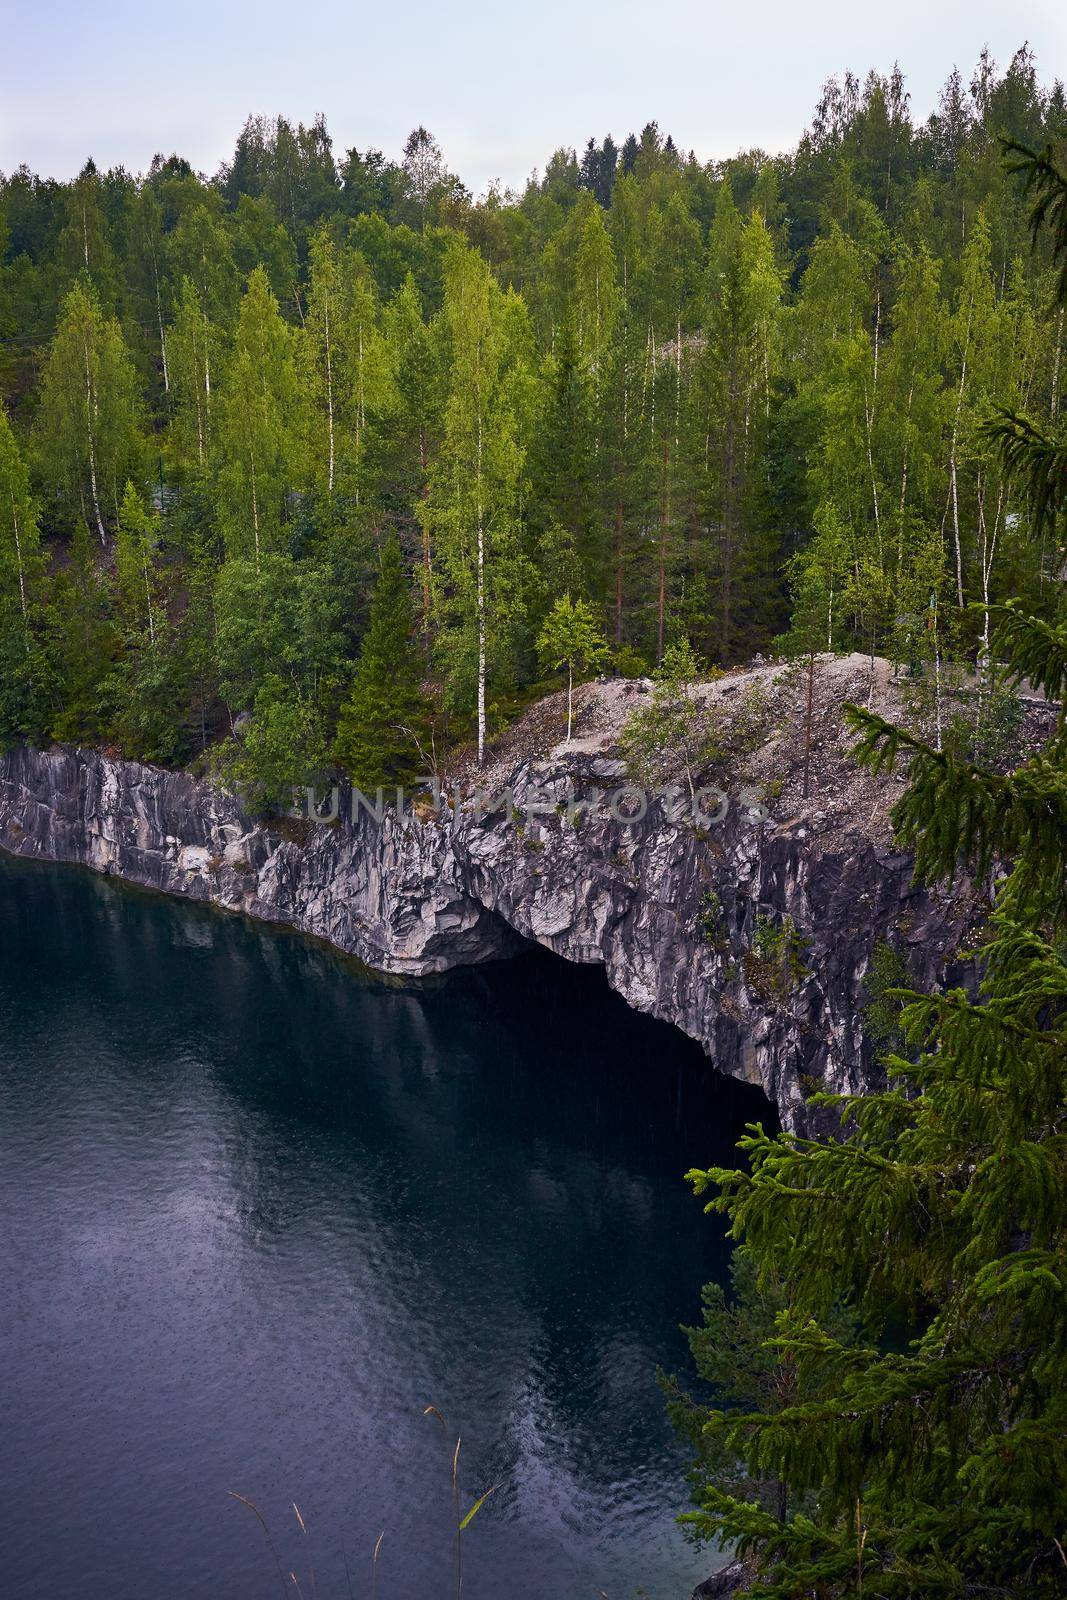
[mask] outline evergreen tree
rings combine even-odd
[[[719,1283],[709,1283],[702,1289],[702,1325],[685,1329],[696,1374],[704,1387],[699,1398],[686,1390],[676,1377],[659,1374],[673,1426],[695,1453],[689,1476],[698,1505],[709,1481],[725,1492],[751,1500],[783,1524],[791,1508],[789,1484],[771,1473],[754,1478],[743,1455],[731,1448],[724,1429],[717,1426],[719,1417],[734,1419],[746,1413],[777,1414],[798,1401],[798,1370],[790,1354],[775,1347],[776,1318],[786,1305],[780,1285],[765,1276],[762,1283],[752,1257],[739,1247],[732,1257],[729,1295]]]
[[[1025,188],[1033,200],[1030,222],[1035,248],[1046,222],[1051,232],[1051,247],[1058,274],[1057,359],[1051,397],[1051,422],[1038,418],[1016,405],[1001,403],[986,422],[986,437],[998,449],[1007,468],[1020,482],[1039,528],[1050,526],[1067,507],[1067,441],[1062,424],[1057,424],[1059,367],[1064,311],[1067,301],[1067,177],[1051,145],[1040,153],[1013,139],[1005,141],[1009,171],[1023,177]]]
[[[1011,861],[980,950],[981,993],[907,994],[901,1022],[916,1054],[890,1056],[888,1089],[863,1096],[820,1096],[843,1120],[840,1140],[752,1134],[742,1142],[749,1169],[691,1173],[698,1193],[710,1186],[762,1277],[781,1283],[786,1303],[776,1320],[773,1348],[795,1365],[801,1394],[786,1408],[712,1414],[706,1428],[760,1480],[771,1474],[790,1487],[793,1509],[779,1520],[750,1489],[708,1478],[690,1520],[703,1536],[735,1539],[756,1561],[753,1596],[783,1600],[801,1593],[930,1597],[976,1592],[1050,1596],[1062,1592],[1067,1374],[1061,1333],[1067,1289],[1063,1117],[1067,1048],[1067,719],[1049,746],[1007,777],[966,765],[869,713],[853,709],[861,759],[879,771],[909,756],[911,784],[894,817],[926,880],[952,874],[961,859],[978,882],[987,882],[995,861]],[[993,651],[1061,704],[1067,694],[1067,632],[1008,608]],[[862,1344],[842,1341],[829,1320],[842,1303],[853,1306],[865,1332]]]
[[[382,529],[394,528],[418,580],[421,633],[442,706],[475,717],[481,736],[538,678],[536,633],[557,598],[581,596],[608,625],[619,671],[642,674],[684,633],[709,657],[740,661],[776,634],[931,659],[936,738],[981,748],[994,731],[993,617],[1009,593],[1036,611],[1055,609],[1061,577],[1067,310],[1049,302],[1062,267],[1066,186],[1058,143],[1067,131],[1063,88],[1041,86],[1025,48],[1001,71],[985,52],[972,77],[954,73],[929,124],[912,122],[900,71],[832,81],[795,152],[701,164],[648,123],[638,138],[558,151],[518,200],[496,188],[474,203],[446,170],[431,136],[417,132],[403,166],[351,150],[338,171],[326,126],[254,117],[218,180],[202,180],[182,158],[155,159],[143,178],[87,167],[68,185],[20,169],[0,179],[0,376],[17,438],[28,434],[42,533],[24,616],[14,536],[0,529],[5,728],[44,728],[71,691],[70,728],[93,729],[132,751],[203,748],[276,677],[262,705],[263,762],[281,771],[266,734],[290,725],[324,748],[361,645]],[[114,581],[112,541],[127,480],[145,497],[143,419],[161,459],[151,506],[153,627],[129,609],[137,584]],[[1026,183],[1038,233],[1027,250],[1027,203],[1001,167],[1001,132]],[[964,692],[973,663],[978,692],[945,712],[945,672]],[[54,538],[75,531],[79,559]],[[66,639],[58,604],[78,618]]]
[[[540,547],[541,562],[550,598],[573,586],[575,570],[580,574],[577,586],[582,594],[599,599],[604,591],[606,555],[603,545],[598,486],[595,401],[569,313],[559,331],[546,375],[547,394],[531,459],[532,499]]]
[[[402,785],[420,772],[421,742],[428,716],[420,685],[419,655],[413,639],[414,621],[409,579],[398,538],[392,533],[382,547],[379,575],[351,692],[340,712],[334,749],[335,757],[359,789],[372,794],[379,786]]]
[[[389,510],[400,526],[406,523],[421,546],[419,582],[421,629],[427,641],[431,630],[431,585],[433,565],[429,523],[417,521],[417,507],[427,492],[430,463],[437,450],[440,375],[436,368],[431,338],[424,319],[422,297],[410,272],[386,308],[384,330],[395,400],[383,427],[383,444],[388,482],[393,486]]]
[[[45,647],[55,684],[55,711],[48,733],[54,738],[75,743],[103,743],[108,736],[111,714],[111,698],[108,687],[118,642],[113,622],[108,581],[95,562],[88,529],[82,521],[75,524],[68,563],[56,573],[52,587],[52,600],[48,614]]]
[[[756,602],[765,607],[769,543],[768,536],[767,454],[773,394],[781,364],[781,274],[774,260],[773,242],[761,216],[741,222],[728,184],[723,184],[709,245],[705,284],[705,343],[695,373],[692,429],[689,444],[693,491],[708,544],[701,561],[712,596],[709,647],[717,659],[731,661],[754,641],[752,623]]]

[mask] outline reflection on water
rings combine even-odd
[[[766,1114],[762,1097],[712,1073],[698,1050],[669,1028],[631,1014],[595,970],[570,968],[540,953],[419,987],[391,985],[295,935],[135,892],[76,870],[0,861],[0,1368],[5,1426],[0,1508],[3,1592],[13,1600],[184,1600],[210,1594],[245,1600],[279,1591],[259,1527],[226,1490],[254,1497],[269,1518],[286,1570],[315,1571],[323,1598],[368,1592],[373,1541],[384,1527],[377,1588],[382,1600],[449,1594],[450,1455],[460,1430],[462,1500],[500,1484],[465,1540],[464,1595],[470,1600],[681,1595],[712,1563],[685,1545],[672,1521],[686,1494],[653,1373],[685,1362],[678,1322],[696,1314],[700,1282],[725,1270],[722,1235],[681,1181],[687,1166],[728,1158],[743,1121]],[[422,1410],[431,1401],[447,1418],[450,1434]],[[290,1506],[295,1499],[311,1531],[301,1536]]]

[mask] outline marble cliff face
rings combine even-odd
[[[413,978],[512,954],[532,939],[571,961],[601,963],[611,986],[636,1008],[669,1021],[702,1044],[717,1069],[762,1086],[788,1127],[806,1126],[805,1101],[814,1087],[853,1091],[877,1081],[876,1055],[862,1033],[866,977],[878,941],[891,941],[917,984],[941,984],[974,908],[966,885],[948,896],[913,883],[910,859],[894,846],[885,814],[894,794],[867,778],[832,781],[840,767],[834,708],[853,685],[845,681],[825,697],[816,802],[793,805],[788,737],[772,732],[746,770],[745,794],[774,792],[766,809],[735,800],[720,820],[695,826],[688,803],[653,797],[640,820],[619,819],[603,804],[574,808],[625,781],[613,744],[625,704],[646,692],[641,685],[590,687],[574,743],[538,751],[536,738],[515,738],[498,754],[484,786],[492,796],[510,788],[511,802],[374,817],[343,793],[336,821],[280,827],[248,820],[234,796],[206,781],[84,749],[13,750],[0,757],[0,846],[18,855],[84,865],[145,886],[291,926],[324,939],[382,972]],[[717,686],[721,695],[746,691],[743,681]]]

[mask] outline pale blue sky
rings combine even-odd
[[[925,117],[953,63],[968,74],[985,42],[1003,65],[1023,39],[1031,41],[1043,80],[1067,76],[1067,5],[1039,0],[1013,7],[998,0],[896,0],[873,7],[862,0],[814,0],[788,5],[765,0],[680,0],[662,5],[551,0],[520,8],[480,0],[367,6],[360,0],[260,0],[255,4],[205,0],[79,0],[8,0],[4,58],[0,63],[0,171],[24,162],[52,176],[71,177],[90,153],[102,167],[119,163],[141,171],[157,150],[180,153],[210,173],[228,153],[248,111],[283,112],[296,121],[324,112],[337,149],[373,145],[396,157],[409,128],[421,121],[434,131],[452,168],[479,193],[493,177],[516,186],[560,144],[581,146],[590,134],[623,136],[652,118],[704,160],[755,145],[776,151],[793,143],[809,119],[824,77],[843,69],[887,71],[897,57],[906,72],[914,112]]]

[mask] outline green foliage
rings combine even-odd
[[[700,930],[706,942],[716,949],[725,944],[725,915],[720,896],[714,890],[708,889],[702,893],[700,903]]]
[[[864,983],[863,1013],[865,1034],[879,1050],[901,1054],[906,1044],[901,1020],[908,980],[907,966],[899,952],[888,940],[878,940],[874,946]]]
[[[685,1328],[694,1369],[702,1387],[697,1395],[687,1391],[675,1376],[659,1375],[673,1426],[695,1454],[689,1476],[695,1500],[701,1505],[711,1483],[724,1495],[742,1496],[782,1523],[791,1509],[788,1485],[774,1474],[753,1476],[742,1454],[731,1446],[726,1425],[740,1415],[756,1412],[775,1415],[797,1400],[797,1369],[794,1362],[775,1348],[776,1318],[787,1302],[780,1286],[766,1279],[761,1284],[754,1260],[741,1248],[733,1253],[729,1296],[720,1284],[708,1283],[702,1291],[702,1325]],[[698,1517],[689,1520],[699,1527]]]
[[[995,864],[1006,871],[979,951],[980,992],[902,993],[901,958],[887,945],[875,947],[867,981],[866,1024],[888,1055],[890,1085],[883,1094],[814,1097],[841,1117],[840,1138],[770,1137],[755,1127],[742,1143],[747,1169],[691,1172],[698,1194],[709,1189],[755,1267],[757,1285],[781,1293],[780,1308],[759,1346],[787,1364],[796,1384],[785,1405],[759,1395],[744,1412],[713,1411],[699,1421],[694,1527],[703,1538],[734,1539],[755,1569],[749,1593],[764,1600],[875,1594],[896,1600],[992,1593],[1049,1597],[1063,1590],[1067,1468],[1067,1356],[1062,1335],[1067,1304],[1067,1154],[1062,1133],[1067,1076],[1067,721],[1038,755],[1001,774],[949,748],[933,748],[874,714],[852,707],[859,760],[878,772],[907,757],[910,784],[893,817],[928,881],[951,876],[961,863],[986,882]],[[1008,660],[1007,683],[1031,675],[1061,707],[1067,688],[1067,651],[1062,628],[1001,607],[991,654]],[[831,1320],[842,1303],[855,1310],[868,1343],[843,1339]],[[763,1486],[769,1478],[784,1486],[777,1518],[768,1510]],[[744,1404],[745,1365],[725,1376]]]
[[[437,654],[448,672],[454,705],[475,717],[480,761],[484,756],[489,688],[509,682],[523,638],[529,574],[520,537],[520,509],[525,460],[524,438],[532,397],[529,330],[523,302],[499,289],[480,256],[457,244],[449,253],[439,334],[449,371],[441,450],[429,474],[427,496],[419,503],[418,516],[433,551]]]
[[[283,320],[264,268],[258,266],[251,274],[241,307],[216,427],[219,520],[228,554],[260,564],[263,555],[281,550],[289,491],[301,483],[303,469],[301,395],[292,333]]]
[[[398,539],[393,534],[382,549],[380,572],[351,692],[341,708],[334,750],[335,757],[359,789],[371,794],[380,786],[405,784],[426,768],[423,746],[428,722],[428,709],[420,688],[418,652],[413,648],[414,624],[408,576]]]
[[[214,763],[221,779],[239,792],[251,812],[282,810],[293,802],[294,793],[319,782],[328,765],[327,743],[321,718],[311,698],[281,678],[271,674],[258,689],[247,730],[219,747]]]
[[[993,689],[976,694],[972,715],[957,713],[950,717],[944,732],[944,747],[958,758],[991,767],[998,767],[1017,758],[1022,730],[1025,724],[1025,710],[1019,698],[1011,693]]]
[[[0,479],[14,483],[23,565],[0,502],[0,737],[42,737],[56,727],[176,761],[213,745],[274,675],[316,713],[330,741],[360,657],[380,547],[394,530],[415,582],[418,637],[408,647],[413,672],[427,680],[447,740],[486,739],[535,693],[546,660],[537,639],[560,601],[586,605],[623,675],[643,675],[683,635],[704,660],[732,667],[781,638],[789,654],[823,648],[904,654],[944,739],[959,757],[965,730],[946,716],[942,680],[977,662],[983,686],[967,747],[974,762],[1011,755],[1007,706],[990,680],[989,626],[1010,594],[1054,628],[1062,490],[1064,318],[1051,300],[1062,269],[1062,94],[1042,87],[1025,49],[1001,72],[985,57],[969,91],[955,74],[932,121],[912,125],[900,73],[827,85],[812,125],[792,154],[700,163],[648,125],[639,137],[559,153],[521,195],[467,195],[427,130],[417,130],[403,163],[367,149],[335,165],[326,128],[251,118],[219,178],[205,182],[176,157],[135,178],[118,169],[54,185],[20,168],[0,181],[0,372],[13,444],[0,440]],[[766,718],[729,715],[707,730],[676,695],[675,728],[647,765],[674,776],[760,738]],[[1026,175],[1032,218],[997,167],[1001,131]],[[142,533],[121,510],[128,482],[141,503]]]
[[[1060,299],[1067,302],[1067,177],[1058,162],[1053,145],[1049,143],[1040,153],[1017,139],[1008,137],[1001,140],[1006,155],[1005,166],[1009,173],[1023,178],[1024,193],[1033,200],[1029,224],[1035,248],[1046,226],[1051,230],[1051,248],[1053,260],[1060,265],[1058,289]]]
[[[995,406],[982,431],[991,445],[999,452],[1007,475],[1020,483],[1029,501],[1032,516],[1038,529],[1052,529],[1067,505],[1067,442],[1061,426],[1049,425],[1003,402]],[[1029,222],[1035,249],[1044,227],[1051,228],[1051,255],[1054,268],[1058,270],[1057,293],[1061,306],[1067,305],[1067,179],[1050,142],[1041,153],[1015,138],[1002,138],[1009,172],[1023,177],[1025,190],[1033,199]]]
[[[911,783],[896,814],[928,877],[945,876],[960,859],[980,868],[1010,861],[979,955],[980,993],[907,994],[894,1018],[897,957],[876,950],[868,985],[867,1018],[886,1044],[907,1040],[908,1054],[889,1055],[890,1086],[883,1094],[814,1097],[842,1119],[837,1140],[766,1134],[755,1127],[741,1145],[747,1166],[690,1173],[698,1194],[709,1189],[755,1266],[758,1282],[783,1296],[765,1347],[795,1373],[796,1390],[784,1407],[758,1399],[747,1412],[713,1412],[702,1424],[694,1526],[701,1537],[734,1539],[756,1566],[751,1593],[763,1600],[789,1600],[801,1593],[929,1598],[991,1592],[1049,1597],[1062,1591],[1067,1373],[1062,1334],[1067,1288],[1065,1149],[1061,1130],[1067,1074],[1067,909],[1063,897],[1067,811],[1067,739],[1062,728],[1042,755],[1003,777],[932,749],[869,713],[853,709],[861,759],[880,768],[908,753]],[[1048,659],[1048,637],[1012,612],[1003,641],[1017,675],[1023,660]],[[832,1321],[842,1303],[854,1309],[867,1343],[842,1338]],[[770,1479],[786,1485],[790,1502],[779,1518],[768,1512],[761,1486]],[[1048,681],[1062,691],[1063,674],[1051,667]]]
[[[42,377],[35,438],[40,476],[58,498],[68,517],[85,520],[102,543],[117,516],[120,495],[130,473],[136,471],[142,449],[140,430],[141,406],[136,377],[118,322],[104,313],[92,282],[78,281],[66,297]]]
[[[701,669],[687,639],[667,646],[662,666],[656,674],[650,702],[629,713],[619,740],[620,750],[635,780],[653,787],[670,782],[684,774],[692,797],[698,772],[720,753],[715,717],[692,691]]]
[[[41,734],[46,713],[47,664],[41,651],[44,596],[44,563],[39,539],[37,507],[31,495],[29,474],[5,411],[0,405],[0,746],[18,737],[33,737]]]
[[[543,664],[550,669],[568,668],[568,690],[566,739],[571,741],[573,682],[575,672],[594,670],[601,666],[607,655],[607,647],[590,606],[581,600],[573,601],[568,592],[557,601],[543,622],[537,640],[538,652]]]
[[[236,558],[222,564],[215,581],[213,597],[219,691],[228,705],[238,711],[251,708],[257,689],[269,676],[286,674],[305,694],[317,699],[341,671],[343,659],[340,602],[331,568],[324,562],[297,561],[286,554],[264,555],[259,562]]]
[[[48,731],[53,738],[74,743],[100,743],[106,740],[110,726],[110,702],[107,687],[119,643],[109,602],[109,585],[95,562],[88,529],[83,522],[75,526],[68,565],[55,575],[46,625],[45,646],[56,681],[52,722]]]
[[[750,948],[741,959],[746,978],[750,985],[767,998],[784,1004],[809,971],[803,960],[805,941],[788,914],[778,918],[757,914]]]
[[[997,406],[984,426],[984,435],[998,451],[1006,471],[1024,486],[1035,525],[1053,527],[1067,505],[1067,440],[1062,429],[1055,429],[1009,407]]]

